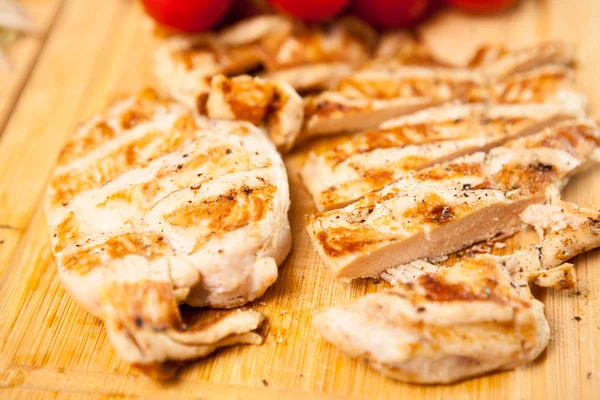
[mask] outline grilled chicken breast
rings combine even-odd
[[[336,88],[305,99],[305,121],[304,137],[321,136],[343,132],[370,129],[391,118],[407,114],[451,100],[459,99],[464,102],[527,103],[555,102],[564,103],[563,96],[572,97],[572,72],[568,66],[572,61],[569,53],[556,51],[562,56],[548,57],[536,57],[542,50],[536,49],[518,50],[484,66],[469,68],[390,65],[384,62],[360,70],[342,79]],[[501,80],[493,72],[497,69],[503,72]],[[557,64],[543,64],[547,59]],[[507,74],[508,65],[513,69]]]
[[[47,191],[46,214],[52,237],[52,248],[64,286],[80,305],[103,321],[113,346],[120,357],[156,375],[161,375],[166,362],[192,359],[204,356],[219,347],[240,343],[260,343],[262,338],[254,332],[265,318],[262,314],[249,310],[236,312],[205,326],[187,328],[181,319],[178,304],[229,308],[239,306],[260,297],[277,278],[277,269],[290,251],[291,239],[288,217],[289,192],[285,168],[275,148],[261,130],[248,123],[204,120],[193,116],[187,108],[161,98],[152,89],[146,89],[93,117],[81,126],[62,152]]]
[[[336,306],[316,316],[312,322],[325,339],[353,357],[364,357],[371,366],[396,379],[416,383],[448,383],[493,371],[511,369],[534,360],[546,348],[549,338],[549,327],[543,313],[543,305],[532,297],[528,284],[562,289],[572,287],[574,282],[573,265],[560,263],[581,253],[600,246],[600,212],[581,208],[568,202],[556,201],[550,205],[533,205],[526,209],[522,216],[525,222],[534,224],[544,233],[540,244],[507,256],[479,255],[462,259],[450,267],[418,261],[387,271],[385,277],[395,285],[393,289],[364,297],[348,305]]]
[[[208,89],[206,79],[220,73],[230,76],[249,72],[261,68],[265,71],[264,77],[286,82],[301,91],[327,88],[341,77],[349,73],[354,66],[364,63],[369,58],[373,32],[363,24],[357,29],[358,22],[347,23],[343,18],[327,27],[317,26],[307,26],[298,21],[279,15],[263,15],[245,20],[216,33],[208,33],[196,36],[172,36],[165,39],[157,49],[155,61],[157,76],[172,96],[189,106],[196,105],[196,98]]]
[[[336,277],[346,279],[376,276],[387,268],[424,258],[443,256],[466,247],[474,243],[517,231],[521,226],[520,214],[528,205],[546,202],[549,190],[564,185],[568,177],[597,160],[600,129],[591,121],[567,121],[545,129],[534,135],[509,141],[487,153],[477,153],[406,175],[396,182],[366,196],[361,200],[341,209],[321,213],[307,217],[307,229],[315,249],[326,265]]]
[[[584,115],[583,106],[574,101],[574,106],[561,106],[549,104],[501,105],[488,107],[481,104],[444,106],[431,108],[386,122],[377,129],[355,134],[340,143],[339,139],[328,139],[329,143],[318,143],[317,151],[310,152],[300,172],[304,185],[310,193],[319,211],[329,210],[345,206],[370,192],[380,189],[412,171],[418,170],[465,155],[480,151],[486,151],[516,137],[529,135],[560,120]]]

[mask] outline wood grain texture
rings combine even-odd
[[[0,283],[4,275],[4,271],[9,264],[12,256],[17,245],[21,237],[21,231],[5,227],[0,227]]]
[[[53,26],[54,18],[57,14],[63,0],[26,0],[21,2],[24,8],[29,10],[29,14],[35,26],[35,32],[24,37],[8,49],[8,55],[11,62],[11,70],[0,69],[0,103],[0,134],[14,106],[15,105],[31,71],[35,65],[44,43]]]
[[[253,307],[269,316],[265,345],[229,348],[185,368],[176,382],[157,384],[119,360],[110,347],[100,322],[80,309],[61,287],[50,251],[43,211],[40,201],[48,177],[61,145],[79,122],[121,94],[151,82],[150,39],[148,23],[135,2],[122,0],[64,0],[51,31],[18,96],[0,140],[0,242],[0,336],[0,398],[118,398],[139,396],[153,398],[254,399],[374,398],[481,399],[600,399],[600,273],[600,251],[577,257],[578,288],[566,292],[539,291],[553,331],[549,348],[538,361],[515,371],[499,373],[449,386],[420,386],[403,384],[387,379],[357,360],[351,360],[323,341],[311,326],[311,315],[336,303],[345,302],[382,289],[385,285],[370,280],[344,284],[329,277],[314,253],[304,230],[304,215],[315,210],[297,177],[298,156],[286,159],[292,187],[292,225],[295,248],[280,272],[279,281]],[[476,45],[485,42],[506,42],[515,47],[555,38],[576,44],[580,60],[578,81],[589,96],[592,114],[600,115],[600,80],[595,72],[600,62],[600,1],[582,0],[575,2],[529,0],[511,12],[491,18],[472,18],[448,11],[423,27],[420,35],[447,59],[464,60]],[[566,198],[584,205],[600,206],[600,170],[575,178],[565,192]],[[218,315],[220,311],[195,310],[184,306],[183,313],[191,324]],[[48,6],[43,0],[31,1],[31,7]]]

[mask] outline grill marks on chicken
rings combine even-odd
[[[328,26],[308,26],[280,15],[264,15],[245,20],[220,31],[193,36],[173,36],[164,38],[156,53],[156,70],[158,78],[175,98],[191,106],[195,103],[196,97],[207,90],[205,79],[221,73],[230,76],[246,73],[261,68],[266,78],[287,82],[300,91],[329,88],[330,83],[349,73],[353,67],[362,64],[369,58],[375,35],[371,28],[357,20],[343,18]]]
[[[348,77],[342,79],[334,90],[343,96],[383,100],[403,97],[408,98],[428,98],[432,101],[439,100],[446,100],[450,97],[457,97],[461,96],[473,102],[478,102],[485,98],[486,94],[482,87],[485,82],[480,76],[467,69],[429,68],[403,66],[396,68],[373,68],[358,72]]]
[[[239,229],[263,219],[268,210],[273,207],[273,201],[277,190],[271,183],[257,186],[250,186],[246,185],[240,188],[235,188],[217,196],[203,200],[197,203],[185,204],[181,207],[170,212],[164,216],[165,221],[174,227],[184,227],[196,226],[204,224],[207,228],[204,235],[196,234],[196,243],[192,251],[196,251],[206,244],[216,234],[225,234],[234,230]]]
[[[279,16],[261,16],[233,26],[217,34],[208,34],[197,37],[172,37],[166,40],[157,53],[157,70],[159,78],[174,97],[191,107],[203,109],[210,91],[216,89],[211,77],[219,74],[232,75],[250,72],[259,65],[267,70],[266,77],[288,83],[297,90],[309,93],[324,90],[320,93],[306,96],[304,100],[302,138],[373,129],[386,120],[454,100],[470,103],[489,102],[505,104],[524,103],[570,102],[574,96],[571,90],[573,57],[569,49],[555,43],[511,52],[498,48],[484,48],[478,52],[468,67],[456,67],[439,62],[422,44],[398,34],[385,35],[379,40],[375,59],[368,61],[376,38],[372,31],[356,21],[343,18],[329,26],[308,28]],[[261,112],[248,114],[249,110],[264,110],[268,96],[255,96],[242,102],[243,110],[235,110],[237,102],[218,102],[216,116],[230,118],[234,114],[246,119],[264,122]],[[281,149],[288,150],[294,141],[275,141]],[[294,91],[285,90],[288,96]]]
[[[211,118],[229,120],[248,121],[257,126],[265,126],[267,132],[280,151],[284,152],[291,149],[302,128],[304,112],[302,99],[289,85],[282,83],[244,76],[235,77],[230,79],[222,75],[218,75],[211,79],[211,88],[202,102],[198,104],[198,110],[200,114],[205,114]]]
[[[581,253],[600,246],[600,213],[558,200],[558,192],[572,175],[598,162],[600,130],[594,122],[576,119],[584,116],[585,97],[572,89],[572,53],[561,45],[551,44],[513,52],[500,48],[482,48],[469,65],[469,71],[485,83],[468,86],[436,85],[441,82],[406,82],[390,68],[369,65],[364,72],[345,77],[338,86],[340,92],[325,92],[306,101],[311,103],[306,128],[310,132],[310,118],[316,118],[314,136],[353,129],[357,119],[374,116],[370,123],[378,124],[387,112],[406,112],[395,107],[404,92],[409,106],[414,98],[428,94],[439,101],[443,95],[462,100],[463,105],[434,107],[381,124],[375,129],[345,137],[319,141],[314,147],[300,173],[319,210],[331,210],[307,217],[307,228],[316,251],[337,278],[380,277],[393,284],[393,288],[326,311],[316,316],[313,323],[325,339],[353,357],[362,357],[373,367],[394,378],[412,383],[449,383],[492,371],[510,369],[534,360],[548,344],[549,330],[542,304],[533,298],[528,285],[563,289],[575,286],[575,266],[564,262]],[[428,262],[482,241],[513,233],[523,228],[523,222],[534,225],[541,235],[541,243],[507,256],[468,255],[449,267]],[[337,126],[332,122],[335,118],[352,123]],[[359,199],[343,209],[332,210]],[[333,101],[318,103],[319,97]],[[387,71],[392,78],[384,84]],[[483,104],[463,104],[474,100]]]
[[[558,46],[553,57],[543,57],[538,54],[541,50],[537,48],[509,53],[489,65],[470,68],[434,67],[414,67],[390,66],[385,63],[370,65],[342,79],[336,88],[306,98],[304,137],[328,135],[343,132],[370,129],[389,119],[454,100],[470,103],[489,102],[501,104],[524,103],[556,103],[563,104],[582,101],[574,98],[580,97],[572,91],[572,72],[568,66],[572,61],[571,54]],[[557,65],[545,65],[546,60],[556,61]]]
[[[578,255],[600,246],[600,211],[585,208],[555,198],[550,204],[530,206],[521,216],[524,222],[535,227],[540,234],[541,242],[540,258],[543,265],[548,268],[553,268]]]
[[[395,285],[392,289],[367,296],[347,305],[336,306],[316,316],[312,322],[325,339],[353,357],[364,357],[371,366],[396,379],[416,383],[449,383],[497,370],[511,369],[534,360],[547,346],[549,338],[549,327],[543,312],[543,305],[532,297],[529,284],[560,289],[572,287],[574,283],[574,265],[562,263],[579,254],[600,246],[599,212],[561,201],[555,197],[549,205],[530,205],[522,215],[523,220],[540,230],[541,240],[539,244],[506,256],[479,255],[463,258],[451,267],[432,264],[421,260],[389,270],[382,277]]]
[[[94,268],[101,267],[107,263],[112,259],[119,258],[129,255],[139,255],[149,260],[153,260],[159,257],[163,257],[170,252],[170,247],[165,241],[162,235],[155,233],[137,233],[130,232],[109,237],[106,241],[86,247],[66,255],[62,260],[62,264],[65,269],[82,275],[86,275]]]
[[[513,233],[521,227],[519,215],[531,203],[544,203],[549,189],[563,186],[567,178],[597,158],[597,146],[600,130],[590,121],[560,123],[537,134],[511,141],[486,153],[477,153],[410,174],[376,192],[366,195],[363,199],[344,208],[307,217],[307,228],[315,249],[335,276],[346,279],[375,276],[387,268],[426,257],[443,256],[480,241],[489,239],[497,235]]]
[[[595,123],[575,119],[584,116],[585,97],[572,89],[574,60],[569,49],[554,43],[517,51],[488,47],[480,50],[465,69],[439,63],[423,45],[391,34],[379,42],[375,60],[367,62],[369,37],[338,23],[330,31],[295,27],[283,18],[264,16],[193,43],[187,39],[169,39],[157,66],[173,95],[211,118],[245,120],[266,127],[280,150],[289,151],[302,128],[300,139],[366,130],[361,133],[319,141],[300,173],[320,212],[352,204],[340,210],[323,212],[307,218],[307,227],[315,249],[337,278],[350,279],[382,274],[396,283],[394,288],[330,310],[315,318],[315,325],[325,338],[353,356],[363,356],[376,368],[397,379],[422,383],[445,383],[496,370],[513,368],[535,359],[546,346],[550,332],[541,305],[529,292],[529,284],[560,289],[574,286],[574,265],[561,263],[576,254],[599,245],[597,213],[564,203],[542,204],[574,174],[597,161],[600,132]],[[254,181],[252,199],[242,190],[197,198],[184,192],[179,208],[168,202],[152,215],[164,222],[165,233],[179,232],[180,225],[195,225],[189,233],[198,240],[179,243],[182,250],[192,254],[231,229],[238,229],[237,222],[259,220],[273,199],[270,186]],[[508,256],[477,255],[464,258],[452,267],[443,267],[422,260],[442,256],[481,241],[522,230],[523,222],[535,223],[544,234],[541,244]],[[198,276],[183,268],[172,274],[172,297],[193,304],[208,304],[204,292],[191,289]],[[298,90],[326,90],[306,97],[302,104],[289,88],[254,78],[214,76],[218,73],[232,75],[261,65],[268,75],[288,82]],[[72,215],[65,220],[63,237],[79,237]],[[155,186],[138,186],[133,197],[146,199],[158,190]],[[129,244],[132,252],[143,252],[144,237]],[[208,216],[202,202],[215,206]],[[254,279],[269,281],[269,272]],[[112,133],[99,129],[98,138]],[[268,271],[272,263],[265,262],[262,269]]]
[[[512,258],[503,258],[487,255],[461,261],[452,267],[421,275],[416,279],[383,292],[366,296],[348,305],[334,307],[316,316],[312,322],[324,338],[352,356],[365,358],[371,366],[396,379],[416,383],[448,383],[499,369],[510,369],[535,359],[546,347],[549,337],[549,328],[543,312],[543,305],[530,294],[526,280],[518,276],[511,276],[504,264],[539,263],[534,254],[517,254]]]
[[[62,152],[59,164],[50,182],[46,203],[46,213],[52,235],[53,250],[64,286],[84,308],[103,320],[114,348],[123,359],[155,375],[165,375],[168,363],[205,356],[219,347],[240,343],[259,344],[263,339],[254,332],[265,318],[262,314],[248,310],[233,313],[211,324],[198,327],[186,327],[179,315],[178,303],[185,302],[194,306],[235,307],[261,296],[277,277],[277,267],[290,252],[291,238],[288,220],[289,198],[286,173],[281,159],[262,131],[245,122],[216,122],[194,117],[184,107],[160,98],[154,91],[146,90],[120,102],[82,125]]]
[[[469,63],[469,67],[480,71],[484,74],[497,80],[502,79],[510,75],[526,71],[540,66],[549,65],[563,65],[572,67],[574,63],[574,57],[572,49],[562,43],[556,42],[548,42],[537,46],[513,50],[509,50],[503,47],[495,46],[484,46],[477,50],[475,54]]]
[[[465,155],[479,151],[485,151],[501,144],[510,139],[534,133],[546,126],[579,114],[580,110],[550,105],[514,105],[487,107],[481,104],[467,105],[454,105],[432,108],[386,122],[379,129],[363,132],[349,137],[340,144],[338,139],[325,139],[325,143],[319,143],[315,151],[311,151],[300,173],[304,183],[320,211],[333,209],[346,205],[372,191],[380,189],[412,171],[418,170]]]
[[[193,140],[194,136],[193,130],[195,126],[187,124],[187,117],[181,120],[175,120],[169,129],[151,132],[143,136],[129,138],[127,142],[119,143],[119,147],[106,149],[95,157],[93,165],[82,162],[74,168],[64,171],[60,170],[53,178],[50,184],[55,191],[52,200],[56,203],[68,204],[77,194],[100,186],[131,169],[145,166],[150,161],[166,152],[170,152]]]

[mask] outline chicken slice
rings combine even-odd
[[[469,67],[479,70],[491,79],[500,80],[514,74],[531,70],[544,65],[556,65],[571,66],[575,63],[573,49],[562,43],[556,42],[549,42],[541,45],[510,51],[503,47],[493,46],[484,46],[477,50],[474,56],[469,63]]]
[[[304,184],[312,196],[319,211],[329,210],[341,207],[359,199],[367,193],[380,189],[412,171],[419,170],[471,153],[488,150],[516,137],[532,134],[546,126],[571,117],[583,116],[584,110],[578,107],[573,109],[549,104],[503,105],[488,107],[481,104],[467,105],[454,105],[431,108],[386,122],[377,129],[356,134],[339,144],[340,140],[336,138],[325,139],[318,144],[317,151],[311,151],[300,172]]]
[[[547,268],[551,268],[557,266],[581,253],[585,252],[600,246],[600,211],[580,207],[572,203],[554,199],[551,204],[530,206],[524,211],[521,217],[524,222],[535,227],[541,234],[541,250],[540,255],[542,264]]]
[[[289,35],[264,41],[265,55],[265,78],[280,80],[287,82],[297,90],[301,92],[321,90],[331,88],[344,76],[349,74],[354,68],[363,64],[370,58],[371,49],[376,35],[372,28],[360,20],[348,17],[343,17],[326,26],[303,26],[297,22],[294,31]]]
[[[351,74],[353,70],[352,65],[344,62],[329,62],[327,63],[321,62],[288,68],[275,70],[261,75],[265,79],[284,82],[289,84],[296,90],[301,93],[317,92],[334,87],[340,79]]]
[[[375,67],[357,72],[343,79],[335,90],[323,92],[305,99],[305,124],[303,137],[322,136],[344,132],[371,129],[389,119],[407,114],[453,100],[459,99],[465,102],[475,102],[488,101],[501,104],[508,103],[552,103],[570,107],[585,107],[586,97],[573,89],[573,78],[571,69],[560,65],[547,65],[508,76],[501,80],[491,80],[479,71],[465,68],[417,67]]]
[[[448,383],[497,370],[511,369],[534,360],[548,344],[549,328],[543,313],[543,305],[532,297],[528,284],[559,289],[574,287],[574,265],[561,262],[600,246],[600,212],[562,201],[555,196],[549,205],[530,205],[521,216],[523,220],[541,230],[543,235],[539,244],[506,256],[480,255],[464,258],[451,267],[439,265],[420,260],[388,270],[381,277],[394,285],[393,289],[367,296],[348,305],[334,307],[316,316],[312,322],[325,339],[353,357],[365,357],[371,366],[396,379],[414,383]]]
[[[303,103],[301,98],[292,87],[285,83],[265,80],[244,75],[232,78],[228,78],[223,75],[217,75],[211,79],[211,86],[204,100],[197,105],[199,113],[214,119],[248,121],[257,126],[264,126],[269,135],[280,151],[285,152],[291,149],[302,128],[303,118]]]
[[[330,62],[326,63],[317,62],[292,68],[276,70],[265,74],[269,79],[282,80],[291,84],[296,90],[303,92],[319,90],[334,89],[342,78],[351,75],[357,65],[364,64],[358,69],[368,69],[373,67],[390,66],[418,66],[437,67],[448,66],[434,59],[426,47],[408,36],[405,32],[383,33],[381,40],[378,41],[375,59],[366,62],[360,57],[352,57],[356,60],[352,62]],[[358,28],[362,34],[354,36],[363,37],[363,41],[369,48],[371,42],[375,42],[372,28],[364,27],[364,23],[358,22]],[[345,18],[341,18],[337,23],[342,23]],[[353,50],[354,53],[360,54],[357,50]],[[355,26],[357,21],[352,21]]]
[[[402,98],[382,100],[363,98],[352,98],[333,91],[326,91],[317,95],[304,97],[304,109],[305,121],[301,138],[306,139],[314,137],[325,136],[348,132],[354,132],[373,128],[389,119],[418,111],[428,107],[439,105],[443,101],[432,101],[428,98]]]
[[[343,132],[370,129],[389,119],[407,114],[451,100],[459,98],[474,102],[487,100],[484,82],[477,73],[464,69],[411,67],[401,67],[391,69],[371,69],[357,72],[342,80],[336,89],[305,98],[305,125],[303,135],[305,137],[329,135]]]
[[[389,31],[382,33],[375,54],[375,59],[365,64],[362,68],[367,69],[374,66],[401,66],[399,65],[412,66],[443,67],[450,67],[450,65],[439,60],[432,53],[430,48],[415,39],[415,37],[404,30],[399,31]]]
[[[543,304],[532,297],[526,277],[511,272],[516,267],[539,268],[539,261],[535,251],[517,253],[507,257],[482,255],[462,260],[452,267],[439,268],[436,272],[424,273],[412,280],[380,293],[368,295],[348,305],[336,306],[317,315],[313,320],[314,326],[325,339],[351,356],[363,358],[374,368],[395,379],[413,383],[449,383],[493,371],[511,369],[535,359],[546,348],[549,338],[549,327],[544,315]]]
[[[462,68],[424,67],[412,66],[384,67],[375,66],[370,68],[361,70],[341,80],[335,89],[336,92],[351,98],[363,98],[384,100],[402,97],[409,98],[417,98],[422,97],[429,98],[429,101],[442,100],[459,97],[476,102],[488,98],[484,88],[485,81],[481,75],[469,69]]]
[[[342,209],[325,212],[307,217],[307,228],[314,248],[335,277],[346,279],[377,276],[386,269],[420,259],[443,256],[498,235],[514,233],[523,226],[519,216],[529,205],[546,201],[550,189],[563,186],[570,176],[597,161],[600,130],[592,121],[567,121],[545,129],[538,134],[513,140],[486,153],[477,153],[407,175],[396,182],[366,196],[361,200]]]
[[[46,199],[46,215],[52,237],[52,248],[64,287],[84,309],[103,320],[113,347],[123,359],[159,376],[162,365],[205,356],[219,347],[240,343],[260,343],[260,336],[254,333],[264,319],[261,313],[240,310],[206,326],[187,328],[181,320],[178,304],[229,308],[240,306],[261,296],[277,277],[277,269],[291,249],[291,236],[288,218],[289,192],[285,168],[279,155],[264,133],[249,123],[233,121],[212,121],[194,117],[187,108],[159,97],[155,91],[147,89],[118,103],[81,125],[62,151],[48,188]]]
[[[342,76],[350,72],[353,66],[362,64],[369,58],[371,38],[341,20],[326,26],[307,26],[296,20],[280,15],[260,15],[237,23],[218,32],[191,36],[170,36],[163,39],[157,49],[155,57],[155,69],[158,80],[162,83],[172,96],[190,107],[194,107],[198,98],[210,88],[206,79],[218,74],[224,74],[230,76],[246,73],[263,68],[265,78],[283,80],[299,90],[310,90],[326,88]]]

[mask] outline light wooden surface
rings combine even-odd
[[[244,399],[380,398],[475,399],[600,399],[600,251],[592,252],[576,259],[579,287],[568,292],[538,291],[544,302],[553,332],[549,347],[537,362],[515,371],[499,373],[454,385],[428,387],[403,384],[385,378],[359,361],[349,359],[321,340],[309,323],[314,312],[385,287],[371,280],[348,285],[333,281],[322,269],[303,230],[303,214],[314,211],[308,197],[296,179],[293,158],[289,160],[293,208],[291,214],[295,247],[282,269],[279,280],[254,307],[268,315],[267,339],[263,346],[231,348],[186,367],[176,382],[160,384],[150,380],[117,359],[99,322],[81,310],[66,294],[60,284],[50,252],[42,207],[40,201],[48,176],[62,143],[77,123],[118,95],[152,81],[148,23],[132,0],[29,0],[24,2],[39,26],[39,34],[21,41],[9,51],[17,67],[10,73],[0,73],[0,398],[93,398],[138,396],[160,398]],[[484,42],[506,42],[515,47],[549,39],[561,39],[577,45],[580,62],[578,81],[589,96],[591,114],[600,116],[600,5],[598,0],[524,0],[518,9],[500,16],[476,19],[446,12],[423,28],[422,35],[443,57],[463,61],[477,44]],[[600,206],[600,170],[574,179],[566,191],[566,198],[583,205]],[[219,312],[184,310],[190,320],[209,318]]]

